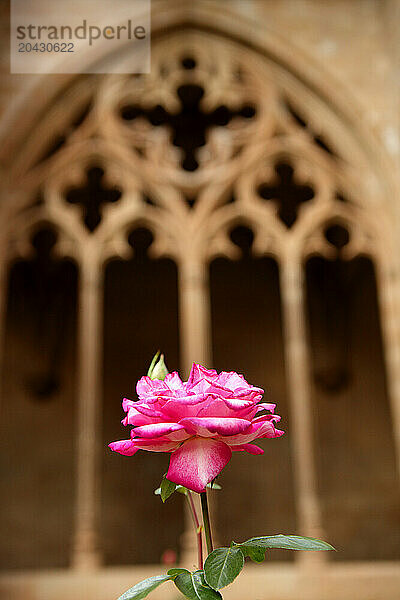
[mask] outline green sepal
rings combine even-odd
[[[153,357],[148,370],[147,375],[150,378],[154,368],[154,367],[160,355],[160,351],[159,349]]]
[[[189,573],[191,572],[186,569],[182,568],[173,568],[169,570],[168,569],[167,573],[173,581],[179,574],[184,573]]]
[[[239,546],[234,546],[229,548],[225,547],[219,548],[210,553],[204,563],[204,569],[205,579],[209,586],[216,590],[222,589],[234,581],[244,567],[245,556]]]
[[[177,485],[175,491],[181,494],[182,494],[186,495],[188,490],[184,487],[180,485]],[[154,494],[160,496],[161,496],[161,486],[158,487],[158,488],[154,490]]]
[[[185,487],[181,485],[176,485],[175,490],[173,490],[177,492],[184,495],[187,495],[188,491],[189,490]],[[205,487],[213,489],[218,490],[222,489],[220,485],[215,483],[213,484],[210,483]],[[160,495],[161,497],[161,486],[158,487],[158,488],[154,490],[154,494],[156,495]]]
[[[170,481],[164,477],[161,482],[161,487],[160,485],[161,491],[161,499],[163,503],[174,493],[176,488],[176,484]]]
[[[171,579],[171,577],[167,575],[157,575],[144,580],[138,583],[134,586],[121,595],[117,600],[141,600],[145,598],[149,593],[155,589],[161,584]]]
[[[163,354],[160,355],[160,351],[157,351],[151,362],[147,375],[149,377],[153,380],[158,379],[163,381],[168,373],[169,373],[165,363]]]
[[[221,594],[210,587],[207,584],[204,577],[204,572],[199,570],[192,573],[190,572],[184,572],[179,574],[174,580],[176,586],[183,595],[189,600],[221,600],[222,598]]]
[[[222,489],[221,485],[220,485],[213,480],[212,482],[208,483],[206,487],[211,489],[214,490],[220,490]]]
[[[248,557],[255,562],[261,562],[265,559],[265,554],[268,549],[284,549],[291,550],[314,551],[321,551],[336,550],[333,546],[324,541],[312,538],[300,536],[279,534],[274,536],[267,536],[252,538],[242,543],[233,543],[234,547],[238,547],[243,551],[244,555]]]

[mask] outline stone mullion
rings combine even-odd
[[[391,263],[385,256],[376,262],[377,270],[377,290],[379,303],[384,355],[388,392],[392,415],[392,422],[398,473],[400,479],[400,272],[398,266]]]
[[[290,437],[291,441],[298,529],[300,534],[311,537],[324,538],[321,511],[317,488],[316,455],[315,451],[313,418],[311,400],[310,362],[305,315],[304,284],[303,266],[301,260],[296,257],[286,255],[282,260],[280,266],[280,273],[285,361],[290,407]],[[325,561],[325,553],[301,553],[298,557],[302,560]]]
[[[189,259],[181,261],[179,268],[179,295],[180,303],[179,307],[180,323],[180,347],[183,372],[186,377],[189,373],[193,362],[197,362],[209,367],[211,363],[211,324],[208,273],[207,266],[199,261]]]
[[[0,245],[0,377],[2,380],[3,374],[3,360],[5,344],[6,313],[7,299],[8,268],[5,252],[2,245]],[[0,411],[1,409],[2,400],[0,396]]]
[[[99,492],[99,459],[100,455],[99,440],[101,440],[102,383],[101,374],[103,307],[103,274],[101,265],[95,260],[91,261],[85,258],[80,265],[78,324],[78,410],[77,433],[77,467],[74,545],[72,560],[74,567],[81,569],[95,568],[101,564],[101,558],[98,546],[98,517],[100,501]]]
[[[209,368],[212,360],[211,341],[211,320],[208,273],[207,265],[198,260],[189,257],[182,259],[179,265],[179,306],[180,328],[180,349],[182,370],[186,379],[189,373],[192,363],[197,362]],[[191,516],[188,507],[185,505],[185,528],[182,538],[182,564],[195,565],[197,559],[196,540]],[[193,494],[196,508],[201,515],[200,498],[198,494]],[[211,503],[211,513],[215,515],[216,510],[214,497]],[[213,521],[215,531],[215,517]]]

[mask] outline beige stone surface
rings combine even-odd
[[[264,346],[266,355],[278,348],[271,377],[274,392],[284,395],[290,443],[282,447],[291,462],[282,469],[285,483],[273,499],[283,523],[290,507],[301,534],[325,537],[327,531],[350,543],[357,518],[376,520],[346,556],[363,562],[331,562],[326,555],[296,555],[296,562],[251,568],[223,597],[238,600],[251,595],[251,600],[397,600],[400,587],[399,557],[393,526],[399,520],[398,487],[400,460],[400,193],[399,47],[400,0],[153,0],[152,73],[146,77],[29,75],[10,75],[8,63],[9,3],[0,2],[0,308],[0,333],[15,349],[3,359],[5,417],[10,420],[8,447],[15,447],[26,395],[19,387],[20,367],[29,360],[20,323],[10,325],[6,310],[7,269],[16,260],[32,259],[31,237],[46,223],[59,232],[54,256],[73,259],[78,269],[77,350],[65,369],[77,364],[75,387],[70,380],[58,399],[68,414],[68,425],[60,436],[56,466],[71,479],[75,499],[59,498],[61,486],[52,498],[70,512],[59,527],[60,540],[69,533],[68,549],[56,556],[46,545],[34,571],[11,569],[29,563],[29,538],[12,546],[19,559],[0,575],[0,597],[33,600],[108,599],[155,571],[146,564],[127,568],[102,566],[101,497],[107,508],[113,504],[109,488],[104,495],[100,456],[103,433],[102,417],[115,413],[103,409],[102,368],[104,275],[107,262],[132,258],[127,236],[133,226],[149,228],[154,238],[149,250],[150,258],[175,261],[178,277],[169,303],[171,319],[178,313],[181,372],[187,374],[192,361],[248,360],[249,372],[269,383],[262,361],[253,347],[246,351],[247,330],[260,345],[262,310],[268,310],[263,327],[272,321],[273,339]],[[357,356],[353,363],[358,378],[341,394],[318,393],[315,370],[329,368],[336,357],[322,326],[309,319],[305,262],[316,255],[348,265],[359,256],[368,256],[375,266],[375,275],[364,275],[362,292],[352,293],[353,323],[347,332]],[[222,311],[224,325],[219,329],[214,324],[216,304],[209,264],[222,258],[236,261],[241,256],[229,233],[241,224],[253,232],[252,261],[237,271],[239,284],[244,281],[256,262],[272,256],[277,265],[274,296],[254,309],[244,301],[239,330],[244,352],[232,349],[229,299]],[[163,105],[166,122],[179,112],[178,87],[203,90],[201,112],[209,115],[219,108],[229,113],[228,124],[210,127],[190,155],[190,137],[204,134],[175,129],[175,143],[171,143],[171,128],[154,124],[153,106]],[[92,166],[104,169],[103,188],[123,190],[121,199],[101,209],[99,223],[89,232],[79,206],[65,201],[68,189],[84,189]],[[217,498],[214,510],[225,530],[247,508],[246,477],[257,492],[256,519],[263,519],[263,493],[256,466],[247,471],[240,459],[236,471],[242,490],[231,518]],[[285,221],[270,190],[278,185],[282,164],[296,200],[293,221]],[[128,517],[131,500],[123,467],[111,480],[119,495],[115,505]],[[9,503],[6,490],[2,523],[18,531],[26,520],[18,518],[24,499]],[[5,479],[25,489],[24,468],[16,451],[8,465],[4,462]],[[339,253],[324,235],[332,223],[345,227],[351,239]],[[40,473],[50,490],[45,445],[37,447],[30,479]],[[184,565],[194,562],[193,540],[187,515],[180,550]],[[380,518],[391,536],[388,550],[379,537]],[[69,553],[71,568],[46,570],[42,566],[54,558],[54,567],[64,566]],[[272,469],[259,477],[267,485],[271,472],[278,486],[280,473]],[[123,520],[112,517],[108,524],[111,538]],[[142,116],[123,119],[120,111],[138,109]],[[47,408],[46,427],[50,428],[57,406]],[[154,598],[174,598],[174,590],[154,592]],[[125,343],[136,334],[133,322],[126,326]],[[194,69],[181,66],[184,56],[196,60]],[[40,349],[31,366],[40,371],[42,355]],[[110,376],[107,391],[117,385],[118,373]],[[57,530],[57,511],[53,512],[49,528]],[[228,267],[220,278],[231,284]],[[330,428],[332,413],[340,431]],[[185,153],[193,167],[184,169]],[[352,430],[358,411],[365,411]],[[60,149],[51,148],[61,135]],[[343,472],[335,472],[336,461],[342,465]],[[32,419],[40,430],[38,412]],[[115,538],[104,545],[115,549]],[[25,438],[34,444],[33,432]],[[40,508],[40,494],[33,502]]]

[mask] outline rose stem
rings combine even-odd
[[[211,531],[210,524],[209,512],[208,508],[207,491],[200,493],[202,510],[203,518],[204,529],[207,547],[208,555],[213,551],[213,547]]]
[[[189,489],[186,495],[188,501],[194,524],[196,533],[197,540],[198,556],[198,566],[199,570],[203,570],[203,561],[202,538],[202,529],[199,522],[192,494]]]

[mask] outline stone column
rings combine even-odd
[[[102,403],[101,399],[102,383],[101,375],[103,314],[102,310],[103,294],[103,276],[101,265],[95,260],[89,260],[90,252],[84,253],[80,268],[79,294],[78,359],[78,410],[77,433],[77,483],[75,532],[72,562],[77,569],[90,569],[100,565],[101,560],[98,544],[98,512],[100,503],[99,490],[99,461],[101,438],[101,419]]]
[[[285,360],[290,406],[290,433],[294,471],[294,486],[297,505],[297,521],[300,534],[311,537],[324,538],[320,508],[317,491],[317,482],[311,397],[310,364],[305,317],[303,266],[301,260],[296,257],[285,256],[280,265],[280,274],[283,317],[283,330],[285,354]],[[324,561],[325,553],[302,553],[298,556],[301,560]]]
[[[207,266],[194,260],[182,260],[179,266],[179,283],[180,303],[179,307],[180,323],[181,357],[184,376],[188,376],[193,361],[198,362],[209,367],[211,363],[211,327],[210,304]]]
[[[181,361],[183,369],[183,377],[187,378],[193,361],[198,362],[208,367],[211,365],[211,327],[210,304],[207,265],[189,258],[182,260],[179,266],[179,294],[180,302],[179,306],[180,324]],[[185,529],[182,539],[182,564],[190,567],[196,564],[197,559],[196,540],[191,516],[187,507],[185,507]],[[193,495],[197,512],[201,515],[200,497],[196,494]],[[212,501],[211,512],[215,514],[216,506]],[[215,531],[215,517],[213,521]]]
[[[398,267],[391,264],[384,256],[377,264],[377,288],[380,311],[385,364],[389,399],[391,407],[393,432],[394,438],[397,466],[400,479],[400,273]]]
[[[6,255],[4,247],[0,244],[0,380],[3,375],[3,360],[5,344],[6,309],[7,301],[7,294],[8,288],[7,284],[8,276],[8,266],[6,262]],[[0,411],[1,409],[1,403],[2,399],[0,397]]]

